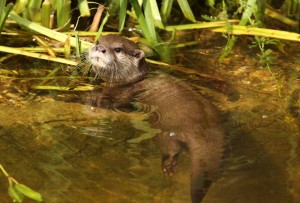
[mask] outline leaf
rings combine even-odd
[[[156,42],[156,36],[152,36],[147,24],[147,22],[140,6],[137,0],[129,0],[131,4],[132,8],[133,8],[137,18],[137,20],[139,24],[144,36],[149,43],[153,46]]]
[[[51,9],[51,5],[50,1],[44,1],[42,5],[41,16],[41,23],[44,27],[49,28],[50,28],[50,23]]]
[[[265,55],[269,56],[273,51],[274,50],[268,49],[265,51]]]
[[[22,194],[17,191],[16,191],[14,187],[10,185],[8,189],[8,193],[11,198],[12,198],[14,202],[18,202],[19,203],[23,202],[24,197],[23,194]]]
[[[80,15],[83,17],[87,17],[90,16],[90,12],[88,4],[88,1],[86,0],[78,0],[78,7],[80,11]]]
[[[68,35],[46,28],[36,23],[31,22],[19,16],[14,12],[13,11],[9,13],[9,18],[15,21],[20,25],[25,27],[26,28],[39,33],[39,34],[44,35],[48,37],[64,43],[68,39]],[[89,50],[92,45],[90,42],[85,41],[81,40],[81,47],[82,51],[84,51]],[[70,37],[70,43],[72,47],[75,47],[76,45],[76,40],[74,37]]]
[[[167,21],[167,19],[170,15],[173,3],[173,0],[163,0],[161,6],[161,11],[160,9],[161,16],[163,20],[163,21]]]
[[[193,22],[196,22],[196,20],[191,9],[187,0],[177,0],[178,3],[186,19],[187,19]]]
[[[215,0],[206,0],[207,5],[212,8],[214,8],[215,2]]]
[[[21,193],[31,199],[41,202],[43,201],[41,194],[33,190],[25,185],[21,184],[16,184],[15,187],[16,191],[20,192]]]
[[[121,32],[123,30],[126,18],[126,14],[127,10],[128,0],[120,0],[120,4],[119,17],[119,32]]]
[[[165,28],[164,27],[160,14],[157,3],[156,1],[152,1],[150,0],[149,2],[151,7],[152,17],[153,21],[155,26],[161,29]]]
[[[157,42],[156,33],[155,29],[154,22],[153,12],[151,7],[150,0],[144,0],[143,3],[144,13],[145,17],[147,20],[146,25],[148,29],[149,35],[150,33],[151,40],[155,45]]]
[[[1,9],[0,18],[0,34],[1,32],[3,27],[5,23],[5,21],[8,15],[12,9],[13,8],[13,4],[11,3],[9,3],[5,8],[4,6],[3,12]],[[2,7],[2,1],[0,6]]]
[[[102,21],[97,33],[96,37],[95,38],[95,42],[97,42],[101,35],[103,30],[103,28],[107,21],[109,17],[110,16],[108,12],[106,12],[106,14],[103,20]]]

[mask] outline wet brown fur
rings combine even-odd
[[[95,73],[107,83],[108,87],[100,94],[93,99],[92,105],[111,108],[125,105],[133,101],[142,103],[149,106],[153,106],[156,110],[151,116],[149,120],[153,128],[159,128],[162,132],[156,135],[154,139],[162,152],[162,170],[165,175],[171,175],[177,171],[178,163],[178,156],[185,148],[189,151],[191,160],[191,197],[193,203],[198,203],[202,200],[211,181],[220,163],[223,151],[224,139],[224,133],[219,120],[215,107],[201,96],[185,83],[171,76],[159,72],[155,72],[146,76],[149,69],[144,57],[144,53],[140,50],[136,44],[128,40],[117,35],[108,35],[102,37],[91,51],[90,58]],[[107,57],[114,61],[118,66],[114,73],[109,72],[116,67],[111,66],[111,61]],[[131,61],[122,66],[122,59]],[[123,74],[133,74],[128,76]],[[123,73],[116,73],[120,71]]]

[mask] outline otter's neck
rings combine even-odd
[[[132,68],[130,70],[128,73],[128,74],[118,72],[113,75],[99,75],[101,79],[103,79],[108,87],[113,87],[128,86],[139,82],[143,80],[150,69],[144,58],[142,58],[139,63],[138,67]]]
[[[140,76],[132,77],[128,80],[124,81],[117,80],[117,81],[104,80],[107,87],[120,87],[129,86],[133,84],[139,83],[141,81],[145,78],[145,75],[138,75]]]

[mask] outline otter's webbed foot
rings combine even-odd
[[[176,155],[163,155],[162,160],[162,170],[164,174],[165,175],[167,176],[171,176],[178,171],[178,154],[174,154]]]

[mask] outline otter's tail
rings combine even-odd
[[[207,153],[203,153],[202,149],[201,152],[197,153],[198,152],[192,152],[191,155],[191,183],[190,187],[191,197],[192,203],[200,203],[204,197],[213,180],[215,176],[215,174],[219,167],[221,157],[221,153],[218,155],[215,153],[211,151]]]

